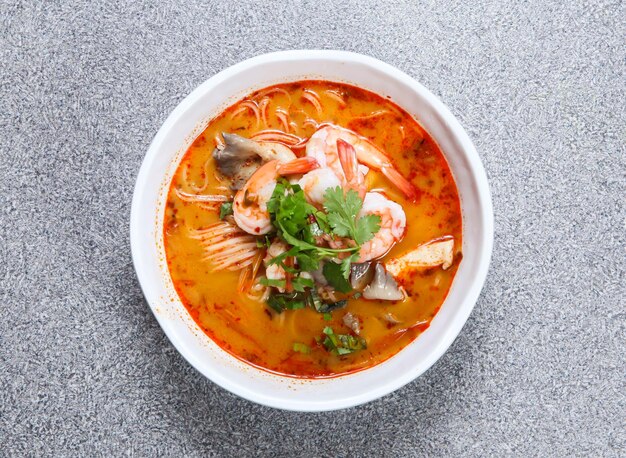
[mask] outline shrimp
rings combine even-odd
[[[321,167],[330,167],[340,179],[345,180],[345,175],[341,165],[337,144],[337,140],[342,140],[354,147],[358,161],[375,170],[379,171],[397,187],[410,201],[415,201],[418,195],[418,191],[393,165],[390,158],[380,149],[367,139],[350,130],[334,125],[326,124],[315,132],[308,141],[306,148],[306,155],[317,159]]]
[[[327,189],[341,186],[341,183],[334,172],[330,168],[324,167],[326,168],[319,168],[307,173],[299,180],[298,184],[302,188],[306,198],[312,204],[321,206],[324,201],[324,196]]]
[[[311,136],[306,145],[306,156],[315,158],[323,169],[326,167],[333,171],[342,184],[346,184],[348,179],[344,170],[339,151],[338,141],[341,140],[346,144],[350,144],[350,141],[340,135],[345,130],[334,126],[326,125],[318,130]],[[365,175],[368,170],[362,168],[358,171]]]
[[[336,144],[339,158],[345,177],[345,187],[356,191],[362,199],[365,196],[366,190],[364,178],[364,174],[359,169],[356,150],[352,145],[341,139],[338,139]]]
[[[284,280],[286,277],[286,273],[282,266],[275,264],[268,264],[272,259],[287,251],[288,247],[286,243],[280,240],[276,239],[271,244],[267,250],[264,260],[266,277],[270,280]],[[284,291],[283,287],[279,289]]]
[[[383,256],[399,241],[403,238],[406,227],[406,216],[404,211],[400,205],[388,199],[381,194],[376,192],[368,192],[365,196],[359,217],[367,215],[378,215],[381,219],[380,229],[372,239],[362,245],[360,250],[358,262],[364,262],[379,258]]]
[[[267,234],[272,230],[272,226],[269,213],[267,209],[267,205],[277,184],[277,178],[282,175],[302,174],[314,169],[319,166],[316,160],[311,158],[299,158],[289,162],[281,163],[277,160],[269,161],[259,168],[248,180],[235,196],[233,204],[233,216],[237,225],[244,231],[254,235],[260,235]]]
[[[329,188],[334,188],[338,186],[348,189],[352,189],[356,190],[362,199],[366,192],[364,177],[364,173],[360,170],[354,147],[345,141],[337,139],[337,150],[341,174],[340,175],[335,172],[329,167],[317,169],[310,172],[303,176],[299,182],[300,187],[302,188],[308,201],[313,204],[322,205],[324,200],[324,195]]]

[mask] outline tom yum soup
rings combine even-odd
[[[216,117],[190,147],[174,175],[168,195],[164,221],[164,238],[169,271],[177,292],[194,320],[214,342],[236,357],[258,367],[281,374],[299,377],[320,377],[340,375],[368,368],[393,356],[426,329],[444,301],[461,260],[462,222],[459,199],[454,179],[438,146],[412,116],[384,97],[353,86],[323,81],[303,81],[269,87],[249,95]]]

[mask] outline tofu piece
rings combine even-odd
[[[450,236],[435,239],[424,244],[398,258],[391,260],[385,264],[386,270],[395,276],[408,269],[414,269],[440,266],[445,270],[451,266],[454,258],[454,238]]]

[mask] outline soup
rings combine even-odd
[[[365,369],[390,358],[426,330],[445,299],[462,257],[462,221],[458,192],[452,175],[440,148],[411,115],[384,97],[354,86],[332,82],[309,80],[273,86],[251,94],[216,116],[190,146],[174,175],[168,192],[163,231],[167,263],[175,289],[193,319],[214,342],[234,356],[264,370],[295,377],[331,377]]]

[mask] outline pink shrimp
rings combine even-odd
[[[309,202],[320,207],[323,203],[325,194],[328,189],[339,186],[345,189],[354,189],[362,199],[367,191],[364,178],[366,172],[362,169],[367,169],[365,166],[359,165],[354,147],[341,139],[337,139],[336,151],[339,164],[339,169],[337,173],[330,167],[320,168],[312,171],[303,176],[299,182]],[[311,155],[306,157],[314,159]],[[338,163],[335,159],[334,164]]]
[[[337,139],[337,148],[339,158],[345,178],[345,187],[356,191],[362,199],[365,195],[366,191],[364,176],[365,175],[359,168],[356,151],[352,145],[341,139]]]
[[[379,171],[397,187],[409,200],[413,201],[417,200],[418,192],[414,185],[407,180],[393,165],[390,158],[372,142],[350,130],[334,125],[326,124],[315,132],[308,141],[306,148],[306,155],[316,158],[321,167],[330,167],[344,182],[345,176],[339,156],[337,141],[342,140],[351,145],[355,150],[358,161],[375,170]]]
[[[277,178],[281,175],[303,174],[314,169],[319,166],[316,160],[311,158],[299,158],[286,163],[281,163],[277,160],[273,160],[265,164],[257,170],[235,196],[233,206],[233,216],[238,226],[246,232],[256,235],[268,234],[272,229],[269,212],[267,210],[267,204],[277,184]]]
[[[363,262],[380,258],[386,254],[394,245],[404,237],[406,226],[406,216],[404,211],[400,205],[388,199],[381,194],[376,192],[368,192],[365,196],[359,216],[372,215],[378,215],[381,219],[381,223],[379,231],[375,234],[373,238],[361,246],[360,255],[358,262]]]

